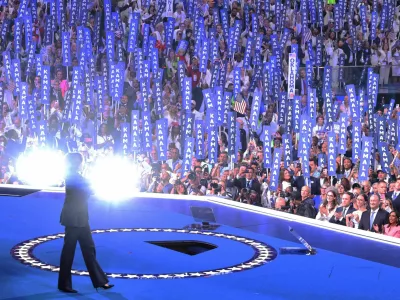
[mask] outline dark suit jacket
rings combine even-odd
[[[19,156],[21,153],[25,151],[27,138],[24,135],[22,142],[23,143],[20,143],[11,139],[8,140],[4,151],[5,152],[4,154],[16,160]]]
[[[298,46],[297,59],[299,60],[303,59],[305,55],[304,54],[301,47],[300,46],[299,44]],[[287,46],[287,53],[291,53],[292,51],[292,46]]]
[[[301,96],[302,89],[303,85],[302,87],[302,80],[304,80],[304,84],[306,84],[306,88],[308,88],[307,84],[307,80],[305,77],[304,79],[300,78],[296,80],[295,83],[295,90],[296,88]]]
[[[241,149],[244,153],[247,148],[247,142],[246,131],[244,129],[240,129],[240,151]]]
[[[345,64],[346,66],[350,65],[354,65],[355,57],[353,53],[353,59],[352,63],[349,62],[351,51],[352,53],[352,50],[347,43],[345,43],[342,48],[342,49],[346,56],[345,60]]]
[[[342,225],[346,225],[346,216],[347,215],[352,213],[356,210],[351,206],[346,210],[346,214],[345,216],[341,216],[344,217],[340,220],[336,220],[335,216],[332,216],[329,222]],[[341,207],[337,208],[336,212],[343,212],[343,208],[345,207]]]
[[[244,188],[246,188],[246,179],[244,178],[238,178],[240,179],[235,179],[234,184],[240,190]],[[258,193],[260,193],[261,189],[261,186],[258,180],[254,179],[251,181],[251,185],[250,189],[253,190],[254,190]]]
[[[89,226],[88,205],[87,201],[90,196],[92,192],[88,183],[80,174],[76,173],[71,175],[66,178],[66,188],[64,205],[61,214],[60,218],[60,222],[63,226],[76,227],[84,227]]]
[[[311,194],[314,195],[320,195],[321,193],[320,181],[319,179],[312,176],[311,175],[309,181],[311,184]],[[296,178],[294,182],[293,187],[296,187],[298,191],[301,191],[301,189],[304,185],[305,187],[305,180],[304,176],[300,176]]]
[[[392,191],[393,192],[388,192],[387,194],[387,198],[391,199],[393,204],[393,207],[395,211],[400,212],[400,193],[394,200],[393,197],[394,192]]]
[[[389,220],[389,213],[385,210],[379,208],[375,217],[374,221],[374,225],[377,224],[381,232],[383,225],[388,224]],[[370,222],[370,214],[371,210],[370,209],[362,213],[361,219],[359,225],[359,229],[365,230],[367,231],[376,232],[373,227],[371,229]]]
[[[49,148],[60,150],[64,152],[68,152],[68,150],[65,139],[60,139],[57,137],[56,137],[53,135],[48,134],[46,138],[46,143]]]

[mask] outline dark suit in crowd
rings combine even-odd
[[[396,193],[396,195],[394,191],[387,193],[387,198],[391,199],[392,201],[394,210],[400,213],[400,192]]]
[[[261,186],[258,180],[257,179],[253,179],[248,182],[249,181],[245,178],[238,178],[240,179],[235,179],[234,184],[239,190],[243,189],[244,188],[248,188],[248,189],[256,191],[258,193],[262,192],[261,191]]]
[[[92,192],[87,181],[79,173],[75,172],[66,178],[66,193],[65,200],[60,219],[60,223],[65,227],[64,245],[62,251],[60,262],[60,268],[58,284],[59,289],[72,288],[71,270],[74,258],[77,241],[79,242],[85,263],[94,287],[98,288],[108,283],[108,279],[96,259],[96,252],[89,225],[88,204],[87,202]]]
[[[341,225],[346,225],[346,215],[353,213],[355,211],[356,211],[352,206],[351,204],[350,206],[346,207],[338,207],[336,210],[336,212],[341,212],[342,214],[342,218],[338,219],[334,218],[336,217],[334,216],[333,215],[329,221],[329,222]],[[344,215],[343,213],[344,211]]]
[[[314,195],[319,195],[321,194],[320,189],[321,191],[320,181],[319,179],[312,176],[310,176],[309,180],[308,178],[310,185],[311,183],[311,194]],[[305,179],[304,176],[298,176],[294,181],[293,187],[296,187],[298,191],[301,191],[301,188],[306,185]]]
[[[366,210],[368,211],[363,212],[359,225],[359,229],[365,230],[367,231],[376,232],[373,226],[374,225],[378,225],[379,231],[380,232],[382,231],[382,227],[389,222],[389,213],[385,210],[379,208],[376,213],[376,215],[374,219],[373,224],[370,224],[371,210],[372,209]]]

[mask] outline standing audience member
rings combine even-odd
[[[388,224],[389,220],[389,213],[379,207],[380,200],[378,195],[375,194],[370,197],[369,202],[370,208],[362,214],[361,219],[359,225],[359,229],[374,232],[382,232],[384,225]]]
[[[389,214],[389,223],[384,225],[383,228],[382,233],[385,235],[400,238],[400,227],[399,223],[400,218],[400,214],[394,211]],[[374,227],[375,232],[379,232],[379,226],[376,224]]]
[[[330,222],[333,223],[342,225],[346,225],[346,218],[347,214],[352,214],[355,210],[352,206],[352,201],[351,203],[352,196],[350,193],[346,192],[342,195],[342,201],[341,206],[337,208],[333,216],[331,217]]]

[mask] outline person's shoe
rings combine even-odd
[[[59,288],[60,291],[67,293],[78,293],[78,291],[71,288]]]
[[[111,288],[115,286],[112,284],[106,284],[102,286],[96,288],[96,290],[97,292],[99,288],[100,289],[106,290]]]

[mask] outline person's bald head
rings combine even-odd
[[[303,200],[307,199],[310,195],[311,190],[310,189],[308,186],[303,186],[301,189],[301,194],[302,200]]]
[[[286,202],[284,198],[280,197],[279,196],[276,200],[275,205],[275,209],[279,209],[278,210],[282,208],[284,206],[286,206]]]

